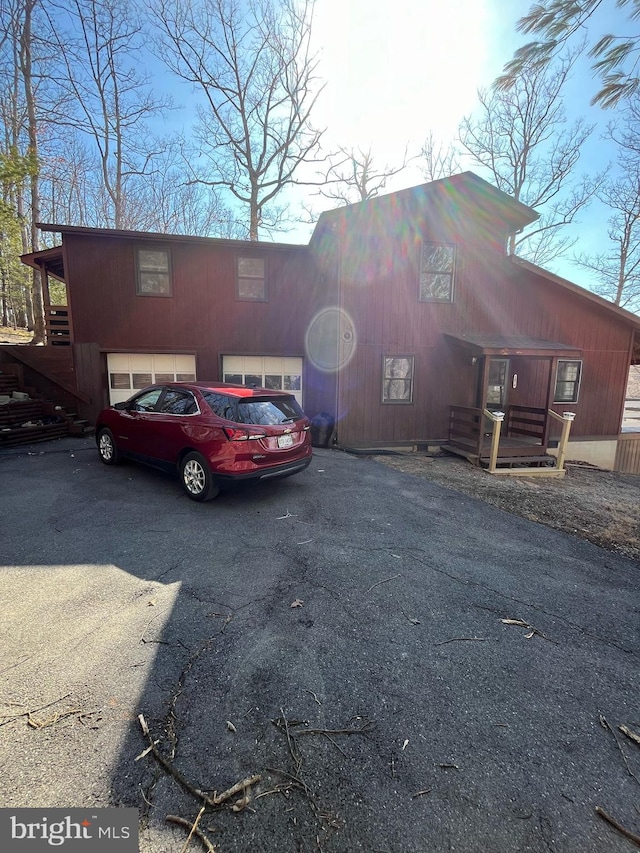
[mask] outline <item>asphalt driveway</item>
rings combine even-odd
[[[637,563],[367,459],[319,449],[308,471],[286,480],[233,491],[206,505],[194,504],[168,476],[132,465],[109,469],[100,463],[92,439],[67,439],[18,451],[0,451],[0,602],[3,628],[0,657],[0,806],[137,806],[141,816],[142,851],[181,851],[189,830],[165,818],[170,814],[193,823],[203,802],[193,790],[219,793],[245,780],[217,811],[208,806],[197,826],[222,853],[234,851],[381,851],[543,852],[629,851],[634,844],[596,813],[596,806],[640,836],[640,748],[617,727],[640,731],[640,567]],[[137,719],[143,713],[157,752],[135,760],[149,745]]]

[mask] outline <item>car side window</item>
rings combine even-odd
[[[197,406],[193,395],[188,392],[176,389],[168,389],[165,394],[160,407],[160,412],[177,415],[189,415],[197,412]]]
[[[237,421],[237,408],[235,400],[225,395],[219,394],[212,392],[204,392],[203,395],[207,403],[213,412],[218,416],[226,420],[233,421]]]
[[[130,410],[144,412],[156,411],[156,405],[162,392],[163,388],[155,388],[141,394],[132,400],[128,407]]]

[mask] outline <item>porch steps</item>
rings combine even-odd
[[[495,464],[500,467],[536,468],[543,467],[550,467],[555,465],[557,461],[555,457],[549,454],[535,456],[510,456],[498,457]],[[487,468],[490,464],[490,456],[481,456],[479,462],[481,466]]]

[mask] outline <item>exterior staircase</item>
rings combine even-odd
[[[44,399],[32,388],[25,385],[21,365],[8,363],[0,363],[0,448],[10,447],[44,441],[69,435],[79,436],[92,433],[93,429],[87,420],[79,418],[77,414],[54,402]]]

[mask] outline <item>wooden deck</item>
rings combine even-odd
[[[450,422],[449,437],[442,449],[460,456],[494,474],[553,476],[564,476],[563,451],[559,452],[557,457],[547,452],[550,416],[563,420],[553,412],[531,407],[510,407],[507,413],[495,413],[477,408],[452,406],[450,410]],[[565,445],[569,431],[563,431]]]

